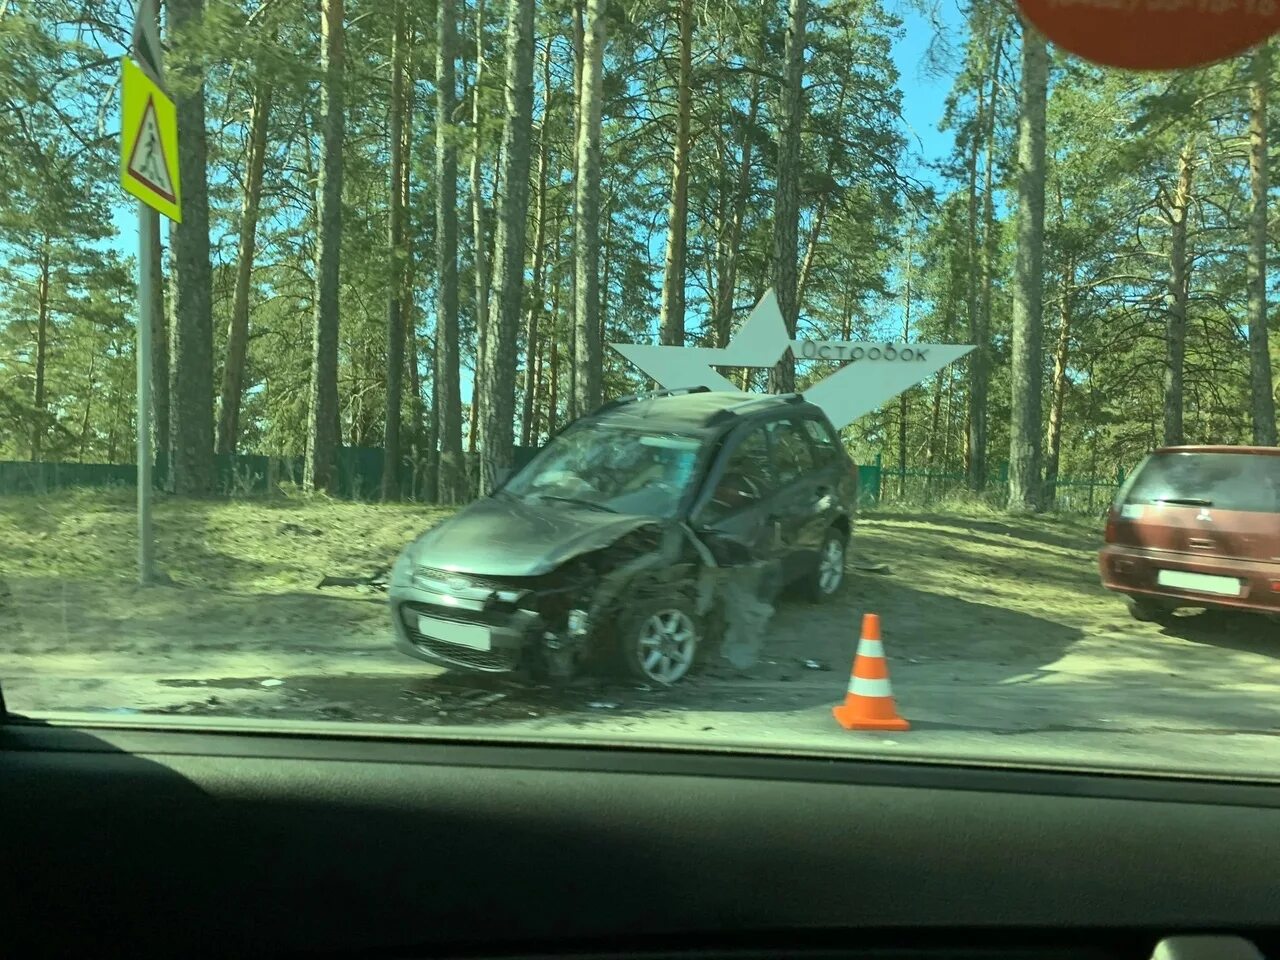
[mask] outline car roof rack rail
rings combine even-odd
[[[711,418],[710,423],[722,422],[740,415],[761,404],[783,402],[792,404],[805,402],[802,394],[798,392],[784,394],[754,394],[745,396],[741,401],[720,411]]]
[[[658,390],[621,396],[605,403],[596,410],[597,413],[642,400],[653,399],[664,397],[710,392],[710,388],[703,385],[689,387]]]

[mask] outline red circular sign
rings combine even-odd
[[[1055,45],[1101,65],[1140,70],[1172,69],[1199,66],[1242,53],[1280,30],[1280,0],[1017,0],[1027,18]]]

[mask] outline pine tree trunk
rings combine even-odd
[[[439,437],[439,497],[442,503],[457,503],[465,499],[467,487],[463,458],[460,377],[458,260],[457,159],[450,119],[454,115],[456,100],[456,0],[437,0],[436,117],[436,257],[437,291],[436,380],[433,390],[438,393]]]
[[[558,418],[559,390],[559,377],[558,373],[559,361],[559,338],[554,338],[551,343],[549,360],[550,370],[550,378],[546,420],[548,436],[552,435],[557,428]]]
[[[805,292],[816,260],[816,254],[828,211],[829,195],[824,192],[818,198],[805,246],[805,252],[798,275],[796,300],[797,304],[803,304]],[[842,116],[845,112],[849,85],[847,78],[841,84],[834,111],[834,116]],[[838,148],[828,143],[828,161],[834,167],[836,160],[835,154]]]
[[[51,265],[48,247],[46,242],[41,247],[37,285],[37,333],[33,398],[34,417],[30,447],[32,463],[40,460],[43,440],[47,432],[45,386],[50,320],[50,281]]]
[[[805,251],[797,279],[797,303],[803,303],[805,291],[809,281],[816,258],[816,253],[827,213],[827,196],[819,197],[806,242]]]
[[[400,498],[401,428],[405,337],[403,310],[405,272],[405,243],[403,195],[404,166],[407,162],[403,141],[405,78],[405,59],[407,52],[405,0],[393,0],[392,72],[389,108],[389,150],[390,154],[388,235],[389,285],[387,300],[387,353],[385,411],[383,437],[384,452],[382,486],[382,500],[396,500]]]
[[[535,417],[535,393],[537,385],[537,364],[540,320],[543,311],[545,294],[544,285],[546,228],[548,197],[548,172],[550,135],[549,122],[552,91],[551,60],[552,43],[548,38],[543,57],[543,83],[544,89],[543,109],[539,131],[539,153],[536,180],[537,184],[536,221],[533,251],[532,288],[525,332],[526,358],[521,423],[521,446],[529,447],[532,436],[536,438]]]
[[[788,24],[785,41],[783,81],[779,99],[779,143],[777,185],[775,200],[771,271],[774,289],[789,337],[794,340],[798,316],[797,285],[800,156],[801,134],[804,110],[803,93],[804,53],[806,42],[807,0],[789,0]],[[789,350],[769,372],[769,389],[770,393],[789,393],[795,390],[795,368],[793,355]]]
[[[309,415],[308,453],[304,471],[304,488],[310,491],[334,489],[336,452],[340,442],[337,378],[340,292],[341,203],[343,174],[344,102],[344,0],[321,0],[321,54],[320,123],[322,139],[318,189],[319,196],[316,289],[313,329],[313,353]]]
[[[753,145],[752,132],[758,116],[760,101],[760,83],[758,75],[752,74],[750,81],[750,90],[747,114],[743,132],[736,186],[727,234],[723,247],[723,256],[718,273],[714,323],[715,347],[722,348],[728,344],[731,335],[742,229],[751,192],[751,182]]]
[[[1023,25],[1021,106],[1018,131],[1018,179],[1017,242],[1012,327],[1010,454],[1009,475],[1009,509],[1013,511],[1035,511],[1041,509],[1042,481],[1040,476],[1042,383],[1042,269],[1044,228],[1045,164],[1045,123],[1048,59],[1044,38],[1028,23]]]
[[[237,453],[240,408],[242,402],[249,327],[249,301],[266,146],[267,122],[270,107],[271,85],[262,80],[256,85],[251,110],[250,134],[246,162],[246,183],[241,216],[236,274],[231,317],[228,328],[227,348],[222,381],[217,429],[216,449],[219,454],[229,455]]]
[[[950,369],[945,368],[936,375],[931,411],[928,453],[928,468],[930,472],[937,463],[947,464],[946,454],[949,450],[951,424],[949,406],[952,398],[950,388],[952,381]],[[946,296],[941,342],[946,343],[951,341],[952,332],[956,324],[960,277],[955,249],[952,247],[947,254],[948,270],[948,284]],[[939,450],[940,431],[944,430],[942,416],[942,402],[945,383],[948,389],[948,410],[943,439],[943,448]]]
[[[576,313],[576,256],[573,244],[573,233],[576,222],[576,204],[578,169],[578,138],[581,128],[583,62],[585,46],[585,0],[571,0],[571,42],[573,53],[573,100],[574,108],[570,168],[570,198],[567,212],[570,219],[569,240],[570,244],[567,307],[567,337],[564,354],[567,367],[566,402],[566,419],[571,421],[579,415],[575,382],[577,320]]]
[[[440,452],[439,448],[440,428],[439,388],[441,381],[438,344],[439,324],[437,319],[436,334],[428,343],[427,367],[431,372],[431,393],[429,405],[425,445],[427,452],[427,485],[426,498],[428,502],[437,503],[443,502],[444,498],[440,486]]]
[[[1194,138],[1186,143],[1180,155],[1178,178],[1168,213],[1171,228],[1170,259],[1166,320],[1166,356],[1164,378],[1163,420],[1165,445],[1183,444],[1183,398],[1184,364],[1190,265],[1187,238],[1187,220],[1191,197],[1195,159]]]
[[[598,335],[601,348],[601,379],[603,384],[604,345],[607,341],[606,328],[608,317],[609,288],[611,282],[610,273],[612,265],[613,233],[613,218],[606,201],[604,215],[605,224],[601,255],[601,277],[599,286],[598,309]]]
[[[89,440],[93,399],[97,389],[96,374],[97,351],[92,351],[89,356],[89,367],[86,378],[85,407],[80,426],[80,440],[77,461],[83,464]]]
[[[1075,265],[1069,259],[1061,280],[1059,326],[1054,354],[1050,394],[1051,398],[1046,447],[1044,493],[1044,504],[1051,509],[1056,501],[1063,427],[1063,413],[1067,381],[1067,371],[1071,331],[1072,305]]]
[[[1252,78],[1250,86],[1249,160],[1251,195],[1251,208],[1249,224],[1248,289],[1249,342],[1251,366],[1251,407],[1254,444],[1275,446],[1277,441],[1275,408],[1268,339],[1267,269],[1268,219],[1268,176],[1266,91],[1270,78],[1271,49],[1268,43],[1258,48],[1252,58]]]
[[[899,471],[898,494],[900,499],[905,496],[907,457],[907,443],[909,404],[909,390],[903,390],[899,395],[898,428],[898,459]],[[914,220],[909,225],[908,230],[904,271],[904,319],[902,339],[904,343],[910,341],[912,297],[912,274],[913,260]]]
[[[980,87],[977,97],[977,104],[966,165],[967,192],[966,283],[966,309],[969,339],[975,346],[968,359],[969,386],[968,409],[968,429],[966,443],[966,467],[970,490],[981,492],[986,482],[985,449],[986,445],[986,349],[979,306],[980,267],[979,254],[978,169],[979,141],[978,133],[985,110],[985,93]]]
[[[660,343],[668,345],[683,346],[685,341],[685,293],[687,250],[689,170],[692,73],[692,42],[694,13],[692,0],[677,0],[676,16],[679,36],[677,74],[677,105],[672,167],[672,185],[668,211],[668,225],[660,319]]]
[[[152,421],[154,432],[154,457],[157,463],[168,464],[170,440],[169,371],[169,323],[164,292],[165,272],[160,232],[158,228],[152,232],[152,256],[155,268],[152,272],[152,385]]]
[[[603,60],[606,41],[606,0],[587,0],[576,154],[574,244],[574,410],[580,415],[597,408],[601,402],[602,349],[599,332],[600,211],[600,147],[603,89]]]
[[[172,234],[177,290],[172,337],[171,406],[172,484],[178,494],[203,494],[212,491],[214,466],[212,301],[204,89],[204,71],[194,44],[205,9],[203,0],[168,0],[168,22],[176,47],[189,47],[186,60],[177,59],[174,72],[182,78],[174,86],[179,144],[179,176],[182,187],[182,222],[174,226]]]
[[[476,0],[476,59],[475,78],[472,90],[472,147],[469,174],[471,201],[474,272],[474,318],[477,334],[476,356],[472,386],[467,451],[474,452],[477,448],[481,417],[480,404],[482,393],[478,386],[482,375],[485,331],[489,316],[491,281],[482,176],[483,144],[482,137],[480,95],[485,63],[484,38],[485,8],[484,0]]]
[[[998,111],[998,85],[1003,54],[1004,32],[1003,28],[996,38],[989,62],[989,85],[985,101],[986,111],[983,126],[984,153],[981,276],[981,297],[974,363],[972,388],[977,412],[973,423],[971,488],[980,491],[985,489],[987,478],[988,419],[987,408],[990,393],[993,285],[999,251],[999,229],[994,212],[994,180],[996,137],[996,119]]]
[[[508,7],[506,99],[506,113],[502,149],[505,189],[501,195],[501,211],[496,230],[494,271],[499,293],[491,308],[484,354],[480,492],[489,492],[512,464],[516,367],[517,334],[523,290],[526,222],[528,218],[533,88],[534,0],[510,0]]]
[[[403,118],[401,130],[401,167],[400,202],[402,213],[403,248],[404,264],[401,314],[403,321],[405,366],[410,390],[411,442],[415,467],[413,497],[423,496],[420,477],[426,456],[425,445],[425,417],[417,333],[417,303],[416,298],[417,264],[412,239],[415,235],[411,215],[412,208],[411,199],[413,142],[414,94],[416,75],[413,54],[416,40],[412,17],[408,15],[406,29],[405,86],[403,100]]]

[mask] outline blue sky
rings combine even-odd
[[[907,126],[910,148],[913,152],[919,150],[924,161],[936,161],[949,155],[953,144],[951,132],[939,132],[938,125],[942,117],[943,102],[950,89],[951,79],[947,77],[930,77],[924,68],[926,52],[933,38],[933,26],[929,21],[902,2],[889,8],[902,19],[904,35],[894,46],[893,58],[899,72],[903,98],[903,116]],[[963,25],[954,0],[944,0],[939,13],[945,25],[958,35]],[[921,170],[921,179],[928,179]]]

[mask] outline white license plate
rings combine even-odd
[[[484,625],[461,623],[424,616],[418,616],[418,631],[426,637],[486,652],[491,649],[491,637],[489,628]]]
[[[1241,581],[1235,578],[1200,574],[1182,571],[1160,570],[1157,576],[1158,585],[1219,595],[1236,596],[1241,595]]]

